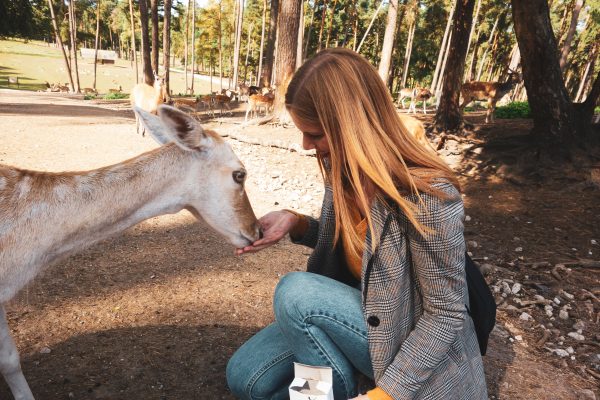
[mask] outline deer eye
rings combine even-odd
[[[243,184],[244,181],[246,176],[246,171],[244,170],[237,170],[233,172],[232,175],[234,181],[239,184]]]

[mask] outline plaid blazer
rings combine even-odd
[[[362,263],[361,287],[363,296],[362,307],[368,330],[368,340],[376,384],[395,399],[488,399],[483,367],[473,323],[466,310],[468,296],[465,274],[465,243],[463,233],[464,210],[461,196],[454,186],[445,181],[434,184],[438,189],[450,196],[446,200],[422,193],[423,204],[418,205],[417,219],[424,225],[433,228],[434,232],[426,237],[420,235],[401,212],[376,199],[371,209],[374,225],[373,233],[368,229]],[[309,217],[309,229],[299,242],[315,249],[308,260],[307,271],[327,276],[349,284],[353,283],[340,250],[333,247],[335,227],[332,189],[326,186],[320,221]],[[374,237],[379,239],[375,250],[370,249]],[[417,204],[416,195],[406,197]]]

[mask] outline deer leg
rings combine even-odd
[[[489,123],[490,119],[490,113],[493,112],[493,107],[491,99],[489,100],[488,101],[486,116],[485,123]]]
[[[0,305],[0,370],[13,395],[16,400],[35,400],[32,393],[21,370],[19,354],[17,350],[14,342],[10,334],[10,330],[7,323],[4,307]]]

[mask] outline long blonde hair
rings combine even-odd
[[[416,205],[402,197],[409,194],[429,193],[438,196],[444,195],[431,186],[437,178],[445,178],[459,188],[458,182],[451,169],[438,157],[417,141],[401,122],[389,93],[374,67],[364,58],[352,50],[341,48],[331,48],[320,52],[301,67],[290,81],[285,100],[288,111],[300,120],[308,124],[321,127],[327,139],[330,150],[330,166],[325,168],[320,158],[319,162],[325,181],[332,186],[336,225],[335,242],[342,233],[345,250],[357,256],[363,253],[364,240],[358,233],[352,215],[356,213],[357,204],[365,212],[368,225],[373,233],[373,222],[370,213],[370,200],[364,186],[371,186],[375,194],[381,201],[396,203],[412,224],[424,235],[429,230],[415,219]],[[372,245],[376,245],[377,238],[373,238]]]

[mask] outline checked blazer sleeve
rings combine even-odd
[[[429,392],[427,387],[433,375],[441,364],[447,362],[452,346],[462,329],[467,313],[465,304],[467,299],[464,267],[465,263],[465,246],[463,232],[463,204],[459,193],[450,183],[439,183],[434,185],[439,190],[446,194],[448,198],[441,198],[426,194],[422,194],[423,204],[418,204],[417,219],[422,224],[433,231],[423,236],[411,224],[407,224],[406,239],[414,275],[422,297],[423,313],[414,327],[402,343],[397,354],[377,384],[384,390],[396,399],[420,398],[423,392]],[[444,393],[444,383],[434,391]]]

